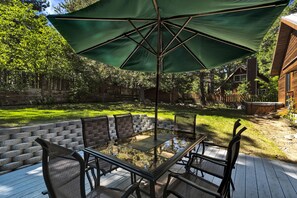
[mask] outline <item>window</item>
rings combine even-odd
[[[290,73],[289,73],[287,74],[286,75],[286,92],[289,92],[291,89],[291,80]]]
[[[285,89],[286,93],[285,96],[285,100],[286,106],[289,106],[290,102],[289,99],[292,97],[290,92],[291,90],[291,73],[287,73],[286,75],[285,82]]]
[[[234,82],[241,82],[246,80],[247,78],[246,79],[246,74],[236,74],[238,75],[234,75]]]

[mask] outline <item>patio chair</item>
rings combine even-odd
[[[133,123],[133,119],[131,114],[130,113],[128,114],[118,115],[114,115],[115,121],[115,125],[117,137],[120,141],[120,139],[125,139],[133,136],[134,134]]]
[[[227,150],[227,146],[223,145],[220,145],[209,141],[203,141],[202,144],[202,154],[206,153],[205,152],[205,147],[208,146],[215,146],[220,148],[223,149]],[[232,136],[233,137],[229,139],[232,139],[234,136],[235,138],[236,132],[239,126],[241,126],[240,119],[236,120],[233,126]],[[223,160],[225,157],[226,156],[222,156]]]
[[[229,144],[228,149],[228,154],[225,162],[219,162],[224,169],[223,175],[221,183],[217,185],[206,180],[202,177],[200,177],[195,174],[188,169],[185,173],[181,174],[174,173],[170,173],[168,177],[167,183],[164,189],[163,198],[167,197],[172,194],[178,197],[190,198],[203,197],[230,197],[230,186],[231,180],[232,168],[235,163],[237,154],[239,150],[239,142],[241,138],[240,133],[233,138]]]
[[[85,163],[82,157],[76,152],[71,150],[49,142],[43,139],[37,138],[36,140],[42,147],[43,151],[42,162],[43,174],[46,186],[48,190],[49,197],[54,198],[93,198],[98,197],[115,198],[120,197],[125,198],[129,196],[136,191],[137,197],[140,197],[139,193],[138,182],[128,188],[127,192],[117,189],[111,189],[101,186],[95,186],[97,187],[86,195],[85,188]]]
[[[232,167],[233,169],[239,153],[241,134],[248,128],[244,127],[239,130],[239,131],[232,139],[229,144],[227,148],[227,152],[226,157],[225,159],[217,158],[212,157],[195,153],[196,154],[192,154],[191,158],[188,165],[187,169],[194,168],[196,171],[196,175],[200,170],[202,174],[202,178],[204,176],[203,173],[206,173],[222,179],[226,170],[226,166],[229,155],[232,155],[229,153],[230,149],[229,147],[234,139],[235,138],[239,137],[239,141],[236,142],[237,146],[234,154],[234,158],[232,162]],[[234,184],[231,178],[231,181],[232,189],[235,190]]]
[[[196,114],[176,114],[174,117],[174,126],[173,130],[178,133],[195,137],[196,133]]]
[[[195,137],[196,135],[196,114],[175,114],[174,118],[174,122],[173,131],[178,134],[176,135],[181,135],[191,137]],[[182,159],[177,162],[177,164],[184,165],[186,165],[188,161],[190,154],[190,153],[195,152],[193,153],[197,152],[199,147],[197,148],[195,148]]]
[[[102,146],[106,145],[108,141],[110,141],[109,127],[108,118],[107,116],[99,116],[101,117],[81,118],[82,126],[82,130],[84,146],[85,148],[87,147],[98,146]],[[86,165],[87,168],[91,170],[92,174],[95,179],[96,183],[95,185],[99,185],[100,183],[100,177],[116,169],[117,167],[103,160],[101,160],[92,156],[91,157],[89,153],[84,152],[84,158]],[[97,174],[95,175],[93,169],[97,170]],[[90,181],[90,177],[88,173],[87,176]]]

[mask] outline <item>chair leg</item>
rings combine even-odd
[[[202,154],[204,154],[205,150],[205,144],[203,140],[202,142]]]
[[[203,171],[200,170],[202,178],[203,176],[204,178],[204,174]],[[196,174],[198,177],[198,171],[197,169],[197,174]]]
[[[131,171],[130,175],[131,179],[131,184],[134,184],[135,180],[134,182],[134,175]]]
[[[48,190],[45,190],[40,193],[43,195],[47,195],[48,194]]]
[[[86,175],[90,185],[91,190],[95,189],[94,188],[92,184],[92,181],[89,173],[87,169],[86,171]]]
[[[98,178],[101,176],[99,175],[96,176],[94,169],[91,169],[91,173],[94,181],[94,185],[96,186],[100,184],[98,184]]]
[[[233,192],[235,189],[235,188],[232,178],[231,180],[231,184]]]
[[[140,189],[138,187],[136,190],[136,196],[137,198],[141,198],[140,191]]]
[[[99,159],[97,158],[95,158],[96,167],[96,171],[97,177],[94,178],[96,183],[95,182],[95,186],[100,186],[100,177],[102,176],[101,173],[99,162]],[[104,175],[105,175],[104,171],[103,174]]]

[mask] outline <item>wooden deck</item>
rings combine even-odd
[[[255,198],[257,197],[262,198],[297,198],[297,165],[274,160],[270,160],[258,157],[250,156],[244,154],[240,154],[233,175],[233,179],[236,189],[233,193],[232,198]],[[3,198],[48,198],[40,193],[46,189],[42,175],[41,163],[28,167],[5,174],[0,176],[0,197]],[[101,179],[102,185],[112,187],[117,187],[123,189],[127,187],[130,183],[130,173],[122,169],[119,169]],[[218,157],[223,154],[223,151],[218,149],[213,148],[207,150],[207,154]],[[215,183],[219,183],[220,180],[209,175],[205,175],[205,178]],[[185,171],[182,167],[176,164],[171,170],[177,172]],[[160,179],[160,184],[166,182],[166,175]],[[89,190],[89,186],[87,184],[87,190]],[[144,195],[143,197],[148,197]]]

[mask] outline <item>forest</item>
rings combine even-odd
[[[133,89],[142,90],[155,87],[155,73],[134,72],[117,69],[104,64],[77,55],[55,29],[51,25],[47,20],[45,10],[51,3],[47,0],[0,0],[0,14],[1,18],[0,23],[0,91],[21,91],[32,87],[34,83],[48,79],[56,78],[71,82],[67,88],[71,96],[75,99],[80,95],[91,94],[100,84],[123,87]],[[210,70],[203,70],[187,73],[162,74],[161,81],[161,90],[167,92],[175,90],[183,94],[195,93],[202,95],[202,99],[201,103],[205,103],[203,96],[206,94],[212,94],[237,67],[246,65],[247,59],[252,57],[247,57]],[[277,94],[277,77],[270,77],[270,70],[278,33],[279,25],[279,19],[278,18],[269,30],[261,44],[259,52],[253,56],[257,58],[259,72],[269,78],[269,83],[265,82],[261,83],[263,87],[270,91],[267,96]],[[75,11],[87,6],[98,0],[66,0],[54,8],[57,13],[62,13]],[[295,2],[288,6],[282,14],[284,16],[297,12],[297,3]],[[248,85],[244,81],[238,90],[243,94],[248,94]]]

